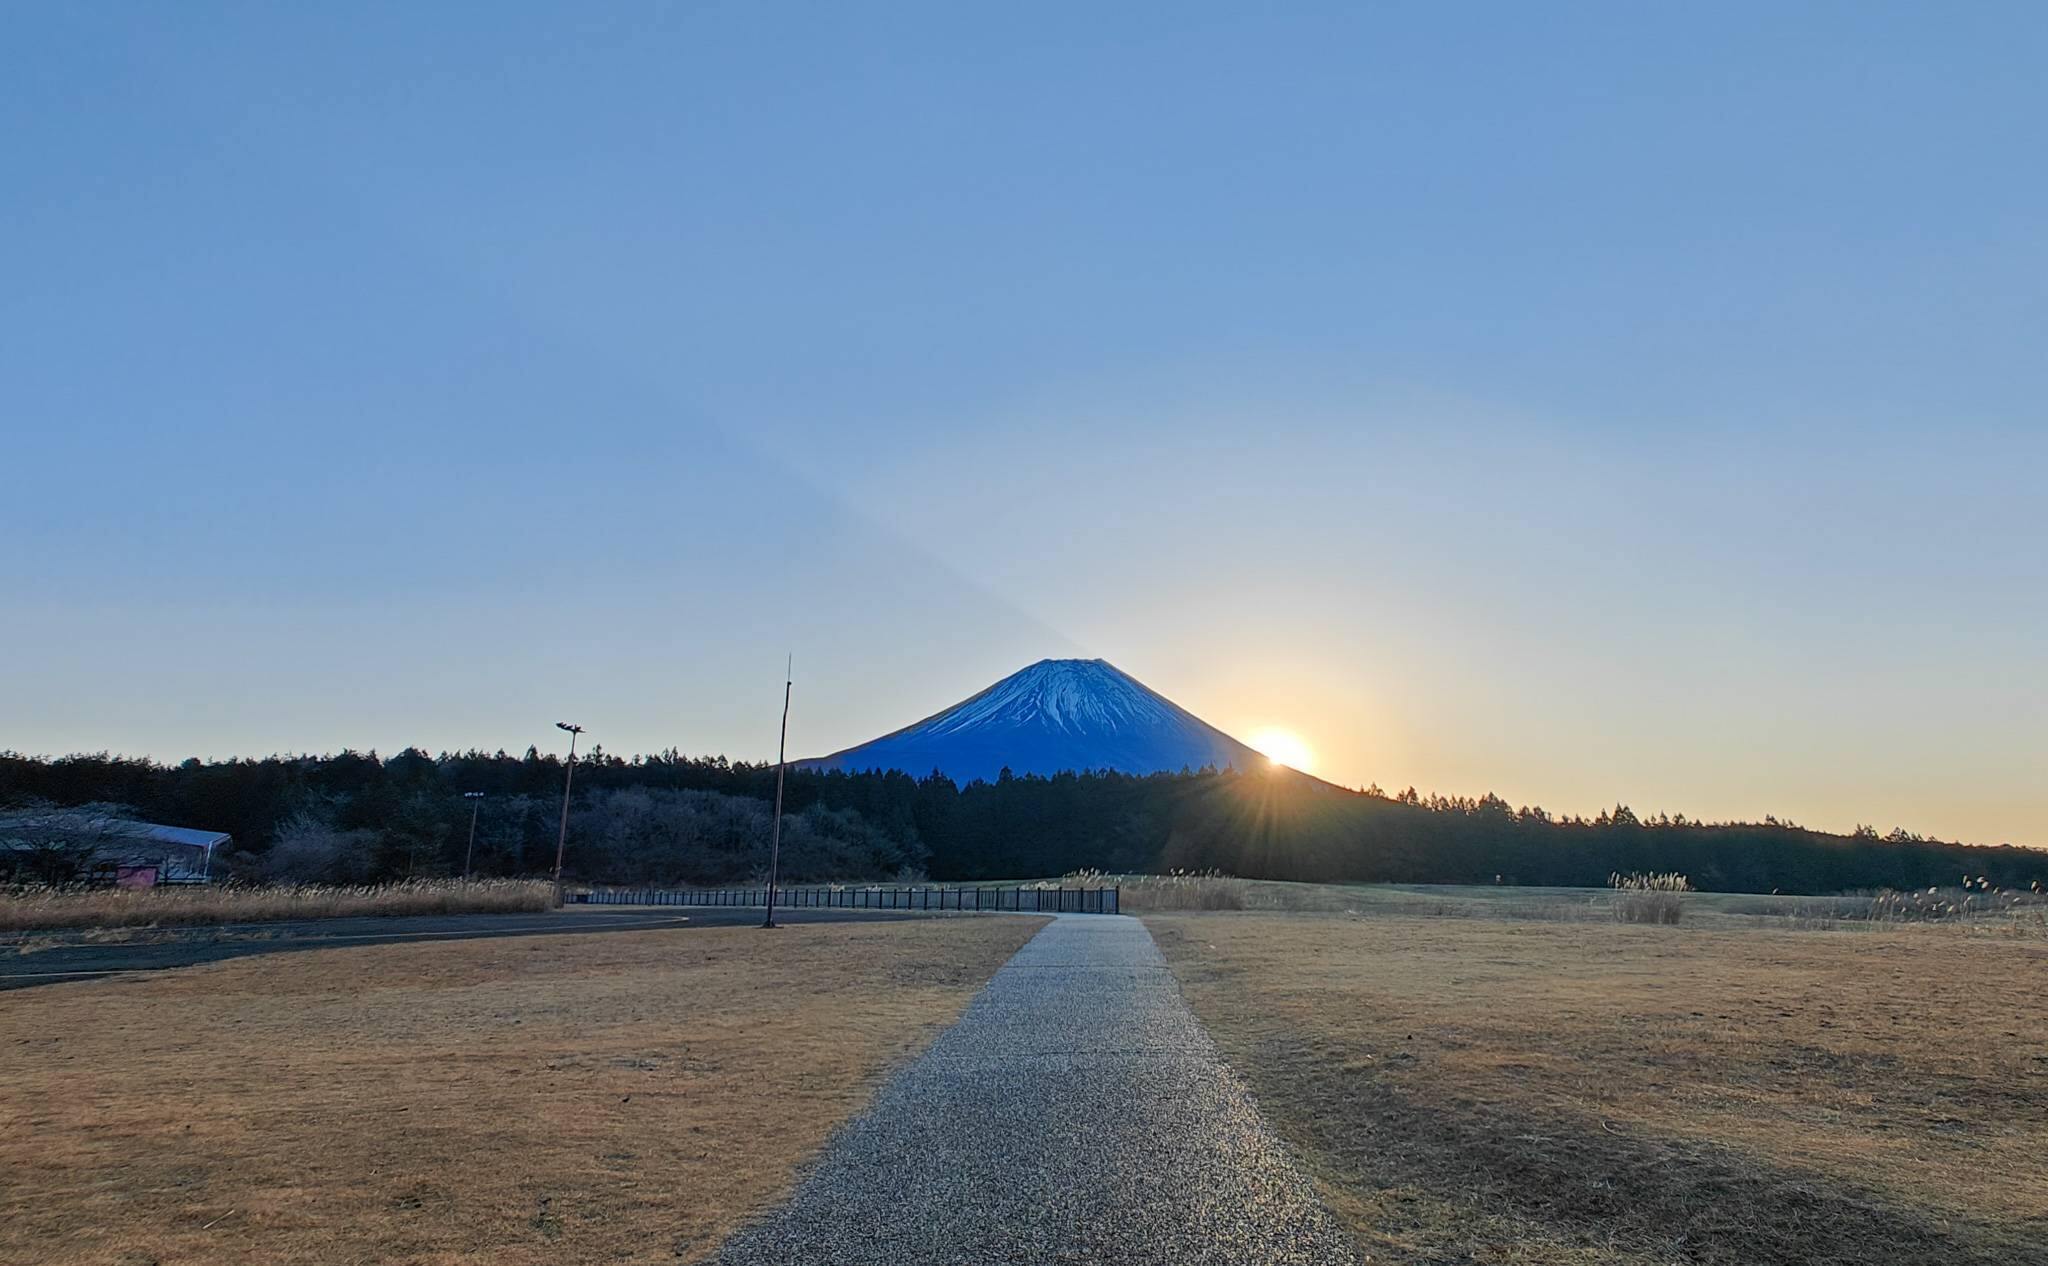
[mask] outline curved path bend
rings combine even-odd
[[[871,1108],[840,1131],[784,1206],[736,1234],[716,1259],[725,1266],[812,1262],[963,1266],[991,1264],[1116,1263],[1132,1266],[1317,1266],[1358,1261],[1351,1241],[1326,1213],[1188,1008],[1149,934],[1137,919],[1113,916],[1058,916],[1000,970],[952,1027],[885,1085]]]

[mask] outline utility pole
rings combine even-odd
[[[556,722],[557,728],[570,733],[571,739],[565,774],[565,786],[558,839],[558,847],[553,876],[554,885],[553,906],[558,909],[563,905],[563,889],[562,874],[574,765],[576,740],[585,727],[565,722]]]
[[[773,919],[779,868],[779,838],[782,813],[786,764],[786,741],[793,671],[793,655],[786,664],[785,699],[778,749],[777,787],[771,831],[771,862],[767,892],[767,915],[762,928],[773,928],[777,926]]]
[[[464,793],[464,798],[472,801],[472,818],[469,825],[468,840],[465,856],[464,881],[471,879],[474,843],[478,812],[484,793],[473,791]]]

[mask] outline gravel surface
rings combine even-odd
[[[841,1131],[785,1206],[734,1236],[717,1260],[727,1266],[806,1262],[920,1264],[1073,1263],[1274,1266],[1357,1262],[1356,1252],[1289,1160],[1185,1003],[1145,927],[1134,918],[1060,915],[1003,967],[952,1028],[884,1087],[872,1108]]]

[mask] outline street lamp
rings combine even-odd
[[[783,803],[784,777],[786,766],[786,740],[793,669],[793,655],[786,667],[785,698],[778,749],[776,796],[771,831],[771,860],[766,897],[767,911],[762,928],[775,928],[774,916],[779,874],[779,837]]]
[[[468,835],[468,843],[466,848],[464,878],[466,882],[471,878],[474,841],[478,813],[484,793],[479,791],[463,792],[464,798],[472,801],[472,815]]]
[[[574,764],[576,738],[584,731],[582,726],[564,722],[557,722],[555,727],[571,734],[570,746],[565,773],[565,787],[558,839],[558,848],[553,877],[554,885],[553,906],[559,909],[563,903],[562,873]]]

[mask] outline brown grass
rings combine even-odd
[[[1542,1263],[2048,1262],[2048,944],[1933,928],[1830,933],[1375,916],[1223,915],[1164,915],[1147,920],[1194,1007],[1373,1255],[1382,1260]]]
[[[510,939],[299,952],[106,982],[44,986],[0,1001],[0,1261],[52,1263],[531,1263],[696,1260],[788,1185],[794,1167],[865,1101],[882,1073],[928,1041],[1043,920],[990,917]]]
[[[552,884],[540,880],[490,879],[482,880],[412,880],[380,885],[202,886],[128,890],[99,887],[47,886],[0,890],[0,934],[87,927],[138,927],[274,921],[330,917],[535,912],[551,908]]]

